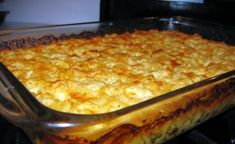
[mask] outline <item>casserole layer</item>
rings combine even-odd
[[[198,34],[189,35],[176,31],[165,31],[151,30],[147,31],[136,31],[132,33],[116,34],[107,34],[104,36],[95,36],[88,39],[78,38],[55,41],[47,45],[40,45],[26,49],[22,48],[11,50],[0,50],[0,59],[16,76],[30,91],[37,99],[45,105],[55,110],[72,113],[87,114],[94,114],[115,111],[160,95],[200,81],[235,69],[235,48],[223,43],[203,39]]]

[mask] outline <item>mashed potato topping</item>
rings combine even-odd
[[[223,43],[203,39],[198,34],[189,35],[176,31],[166,31],[151,30],[147,31],[136,31],[132,33],[116,34],[108,34],[104,36],[98,36],[88,39],[69,39],[57,41],[47,45],[39,45],[35,47],[25,49],[21,48],[12,50],[0,50],[0,59],[16,76],[41,103],[53,109],[65,112],[85,114],[104,113],[120,109],[146,100],[174,90],[194,83],[210,77],[230,71],[235,69],[235,47]]]

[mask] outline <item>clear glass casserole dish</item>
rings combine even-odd
[[[52,143],[50,144],[63,143],[95,143],[103,144],[110,143],[114,144],[127,143],[137,144],[142,143],[162,143],[207,120],[234,106],[235,102],[235,70],[202,81],[134,105],[115,111],[102,114],[84,115],[86,114],[72,114],[55,111],[46,107],[36,100],[31,94],[12,74],[3,64],[0,64],[0,113],[7,119],[14,124],[22,128],[27,134],[33,143],[37,144]],[[121,33],[134,31],[135,29],[142,30],[154,29],[167,30],[176,30],[191,34],[196,33],[207,39],[222,41],[234,45],[235,43],[235,29],[230,27],[193,19],[177,17],[171,18],[153,18],[139,19],[115,22],[76,24],[27,29],[11,30],[0,32],[0,48],[7,48],[30,47],[39,44],[47,44],[54,40],[70,37],[91,37],[94,35],[103,35],[109,33]]]

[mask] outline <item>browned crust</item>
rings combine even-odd
[[[221,83],[216,85],[208,92],[209,91],[204,91],[204,93],[198,93],[194,99],[188,103],[186,105],[184,108],[179,108],[172,112],[167,116],[164,116],[160,118],[156,119],[151,123],[148,123],[144,125],[139,127],[132,124],[124,124],[117,127],[108,133],[104,135],[95,141],[93,142],[88,142],[90,141],[83,138],[70,139],[69,137],[61,138],[58,136],[45,136],[42,141],[46,142],[50,141],[51,144],[85,144],[89,143],[96,144],[111,144],[109,143],[116,144],[125,143],[140,135],[147,135],[151,133],[155,128],[161,128],[166,122],[175,120],[177,118],[181,118],[183,119],[185,115],[190,113],[193,109],[197,109],[204,108],[211,110],[215,109],[217,107],[224,102],[234,96],[235,92],[235,79],[233,78]],[[168,135],[173,135],[177,133],[179,129],[175,128],[170,131],[168,131]],[[198,124],[202,122],[206,116],[201,117],[196,123]],[[208,96],[209,93],[209,98]]]
[[[98,34],[91,32],[83,32],[79,34],[69,34],[71,35],[62,34],[58,37],[57,37],[53,35],[46,35],[42,37],[38,38],[28,37],[17,39],[6,41],[0,42],[0,49],[10,49],[23,48],[27,48],[34,47],[41,44],[43,45],[47,45],[51,43],[56,41],[68,39],[75,38],[83,38],[88,39],[93,37],[97,35],[99,35]]]

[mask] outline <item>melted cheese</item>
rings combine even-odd
[[[71,39],[54,42],[48,45],[40,45],[33,48],[9,50],[0,50],[0,59],[17,77],[29,90],[38,100],[50,108],[65,112],[86,114],[103,113],[120,109],[146,100],[205,79],[235,69],[235,48],[226,44],[203,39],[198,35],[188,35],[175,31],[163,31],[152,30],[148,31],[137,31],[133,33],[115,34],[108,34],[102,37],[97,36],[90,39]]]

